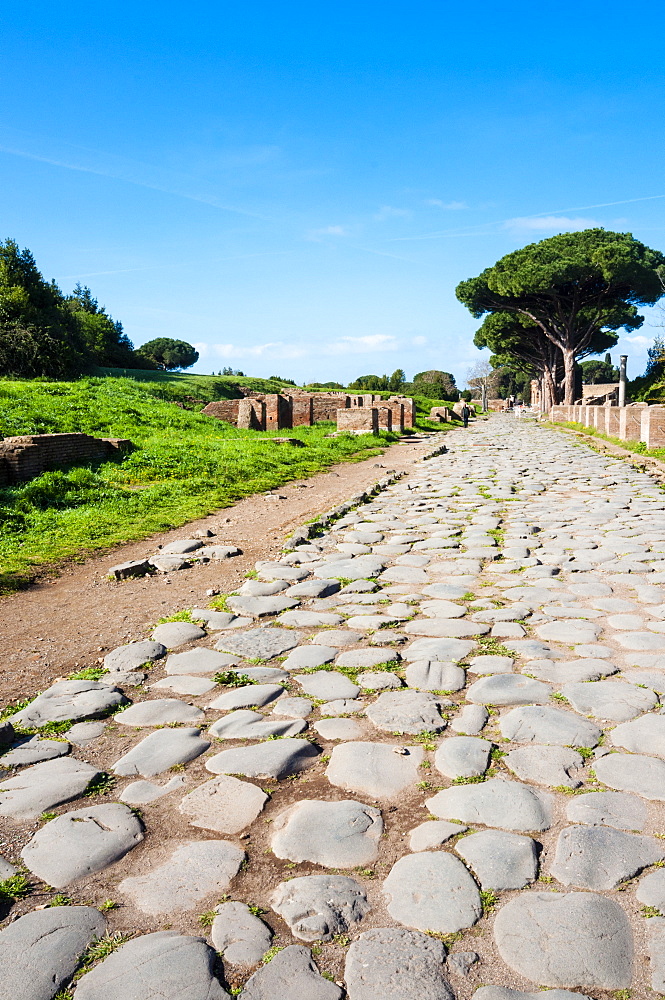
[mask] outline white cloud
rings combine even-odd
[[[279,341],[250,346],[241,346],[229,343],[225,344],[212,344],[204,352],[206,356],[211,352],[224,359],[256,358],[277,359],[275,360],[300,358],[309,354],[306,350],[293,345],[289,345]],[[197,349],[201,353],[198,344]]]
[[[411,211],[390,206],[382,206],[373,217],[375,221],[384,221],[390,218],[410,218],[412,215]]]
[[[317,229],[310,230],[307,235],[308,240],[319,241],[327,236],[342,237],[351,235],[350,231],[347,227],[340,225],[331,225]]]
[[[467,203],[463,201],[457,201],[445,202],[439,199],[428,199],[425,204],[437,207],[443,210],[452,211],[468,209]]]
[[[563,216],[550,215],[537,217],[518,217],[506,220],[502,228],[515,232],[548,232],[555,233],[581,230],[601,226],[596,220],[588,218],[574,218]]]
[[[396,338],[389,335],[376,334],[358,337],[347,336],[322,347],[322,352],[326,354],[359,354],[388,352],[396,350],[399,346]]]
[[[649,345],[651,345],[653,338],[648,337],[641,335],[636,335],[632,336],[625,336],[622,338],[632,344],[642,347]]]
[[[417,336],[413,338],[412,342],[414,346],[423,346],[427,344],[427,338],[423,336]]]

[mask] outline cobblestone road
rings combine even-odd
[[[447,435],[449,449],[277,562],[257,562],[255,575],[220,610],[192,609],[191,621],[170,621],[107,656],[102,677],[62,680],[20,709],[4,727],[0,804],[4,861],[0,860],[0,998],[8,1000],[212,1000],[237,994],[248,1000],[468,1000],[520,1000],[552,987],[551,997],[648,997],[665,992],[665,721],[659,700],[665,692],[665,495],[651,478],[560,433],[503,416]]]

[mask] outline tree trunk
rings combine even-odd
[[[563,401],[565,405],[573,405],[575,398],[575,355],[573,349],[569,348],[562,350],[565,376],[564,379],[564,399]]]
[[[556,389],[551,370],[546,367],[543,370],[543,374],[541,383],[542,387],[542,395],[541,406],[544,411],[549,411],[556,401]]]

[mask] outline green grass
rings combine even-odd
[[[198,413],[200,402],[191,410],[174,405],[175,395],[189,395],[191,379],[198,383],[204,376],[166,376],[162,373],[142,373],[151,377],[143,382],[130,378],[84,378],[70,382],[0,379],[0,436],[82,431],[95,436],[130,438],[135,450],[124,458],[43,473],[30,482],[0,490],[0,593],[14,590],[34,579],[46,567],[172,528],[230,505],[248,495],[273,489],[290,480],[310,476],[338,462],[362,460],[396,439],[396,435],[325,437],[334,427],[330,423],[290,430],[289,435],[304,440],[306,448],[271,448],[267,439],[284,431],[246,431]],[[212,399],[223,394],[208,387]]]

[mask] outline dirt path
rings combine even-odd
[[[296,527],[375,483],[390,469],[408,472],[419,458],[433,448],[432,435],[420,435],[388,447],[383,456],[354,464],[342,463],[309,479],[293,481],[267,494],[258,494],[176,529],[110,550],[81,564],[68,564],[57,577],[0,600],[0,703],[30,695],[77,668],[94,665],[105,652],[147,630],[158,618],[184,606],[207,604],[206,590],[213,588],[225,593],[238,587],[256,560],[280,551],[285,536]],[[191,535],[193,531],[207,528],[216,533],[215,542],[239,545],[244,555],[221,563],[210,563],[175,573],[114,583],[105,579],[109,566],[155,553],[157,546]]]

